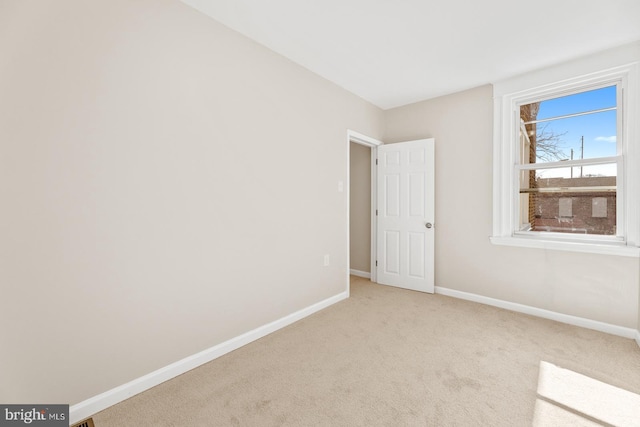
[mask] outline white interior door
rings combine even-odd
[[[377,283],[431,293],[434,291],[434,138],[378,146],[377,185]]]

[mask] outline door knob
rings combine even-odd
[[[430,229],[431,227],[432,229],[432,223],[428,222],[425,224],[426,228]]]

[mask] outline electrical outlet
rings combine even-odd
[[[330,265],[330,258],[329,254],[325,254],[324,257],[324,265],[325,267]]]

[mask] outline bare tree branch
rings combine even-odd
[[[535,162],[538,160],[544,162],[558,161],[567,159],[567,153],[562,150],[561,143],[561,139],[567,132],[559,134],[548,129],[549,123],[541,124],[535,122],[540,108],[540,102],[528,104],[520,106],[520,117],[526,123],[525,127],[531,143],[530,162]]]
[[[564,160],[567,159],[567,153],[563,151],[562,147],[560,147],[561,139],[567,132],[561,133],[559,134],[547,129],[548,127],[548,123],[539,128],[538,126],[535,143],[536,157],[541,160],[547,162]]]

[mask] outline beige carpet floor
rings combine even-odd
[[[571,401],[556,402],[538,393],[541,362],[553,365],[620,389],[627,397],[613,399],[628,407],[640,393],[640,349],[634,341],[594,331],[439,295],[431,295],[374,284],[365,279],[352,277],[351,297],[277,332],[112,407],[94,416],[96,427],[147,426],[496,426],[616,425],[596,414],[585,414],[572,407]],[[572,391],[572,380],[558,377],[562,387],[553,386],[553,382],[543,380],[552,390],[568,387],[568,394],[587,402],[615,397],[614,388],[598,390],[582,385]],[[627,425],[640,425],[640,421],[627,418]]]

